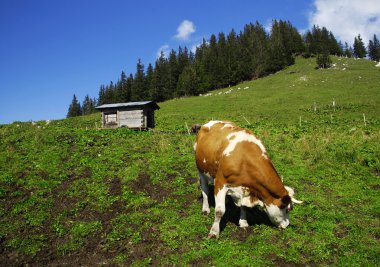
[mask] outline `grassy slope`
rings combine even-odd
[[[87,265],[112,264],[141,266],[145,264],[236,265],[256,264],[260,266],[288,264],[313,265],[379,265],[380,203],[378,198],[380,165],[380,70],[370,61],[333,58],[337,69],[315,70],[315,59],[298,59],[295,65],[272,76],[234,86],[230,94],[224,94],[229,88],[212,92],[212,96],[194,97],[169,101],[160,104],[161,108],[156,114],[157,128],[149,132],[132,132],[124,129],[99,131],[93,128],[100,118],[98,114],[86,117],[38,124],[22,123],[0,126],[0,250],[0,262],[10,265],[30,263],[40,265]],[[249,219],[251,226],[247,231],[240,230],[236,223],[239,215],[231,205],[224,221],[225,227],[219,240],[207,240],[207,234],[214,216],[202,216],[192,148],[194,137],[186,135],[185,124],[202,123],[210,119],[226,119],[252,129],[263,141],[277,169],[284,178],[286,184],[295,188],[297,198],[307,202],[302,205],[297,205],[291,216],[291,226],[282,231],[269,225],[265,215],[256,208],[251,211]],[[367,119],[364,126],[363,113]],[[337,106],[331,106],[334,99]]]

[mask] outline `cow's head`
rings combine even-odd
[[[286,228],[289,224],[289,213],[293,208],[293,203],[299,204],[303,202],[294,198],[294,190],[286,185],[285,188],[288,192],[288,195],[286,195],[279,199],[277,199],[272,203],[268,205],[266,204],[264,205],[264,209],[268,216],[271,222],[275,225],[280,228]]]

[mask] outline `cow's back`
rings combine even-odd
[[[203,172],[208,173],[214,178],[218,167],[224,150],[228,144],[227,136],[235,129],[235,126],[227,122],[211,122],[202,126],[197,135],[195,149],[196,159],[196,163],[199,170]]]

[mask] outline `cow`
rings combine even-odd
[[[248,227],[248,223],[246,217],[246,207],[261,206],[266,213],[273,224],[280,228],[286,228],[289,224],[289,212],[293,207],[293,203],[303,203],[293,197],[294,193],[293,189],[284,185],[279,175],[273,165],[269,157],[263,144],[250,130],[241,128],[228,121],[211,121],[201,126],[197,134],[194,149],[197,168],[199,172],[199,176],[203,199],[202,212],[208,215],[210,212],[208,197],[209,182],[214,184],[215,207],[215,219],[208,236],[210,238],[218,238],[220,231],[220,222],[226,210],[225,201],[226,195],[230,195],[237,206],[240,207],[240,214],[239,225],[242,229]]]

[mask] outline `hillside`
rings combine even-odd
[[[109,130],[96,130],[100,123],[99,114],[50,122],[18,123],[0,126],[0,250],[0,262],[5,266],[93,266],[196,265],[200,266],[251,265],[259,266],[328,265],[379,265],[380,211],[379,189],[380,159],[380,71],[372,61],[341,58],[333,58],[335,68],[324,70],[315,70],[315,58],[299,59],[294,65],[270,76],[199,96],[172,100],[160,104],[161,109],[156,112],[156,129],[146,132],[136,132],[125,129]],[[271,225],[263,212],[256,208],[250,211],[248,219],[250,226],[245,232],[238,227],[238,212],[230,202],[222,224],[220,239],[206,239],[214,217],[201,215],[200,192],[192,150],[195,137],[187,134],[185,124],[203,123],[211,119],[230,120],[253,131],[262,139],[277,170],[284,178],[284,182],[295,189],[297,198],[306,202],[292,210],[290,226],[282,231]]]

